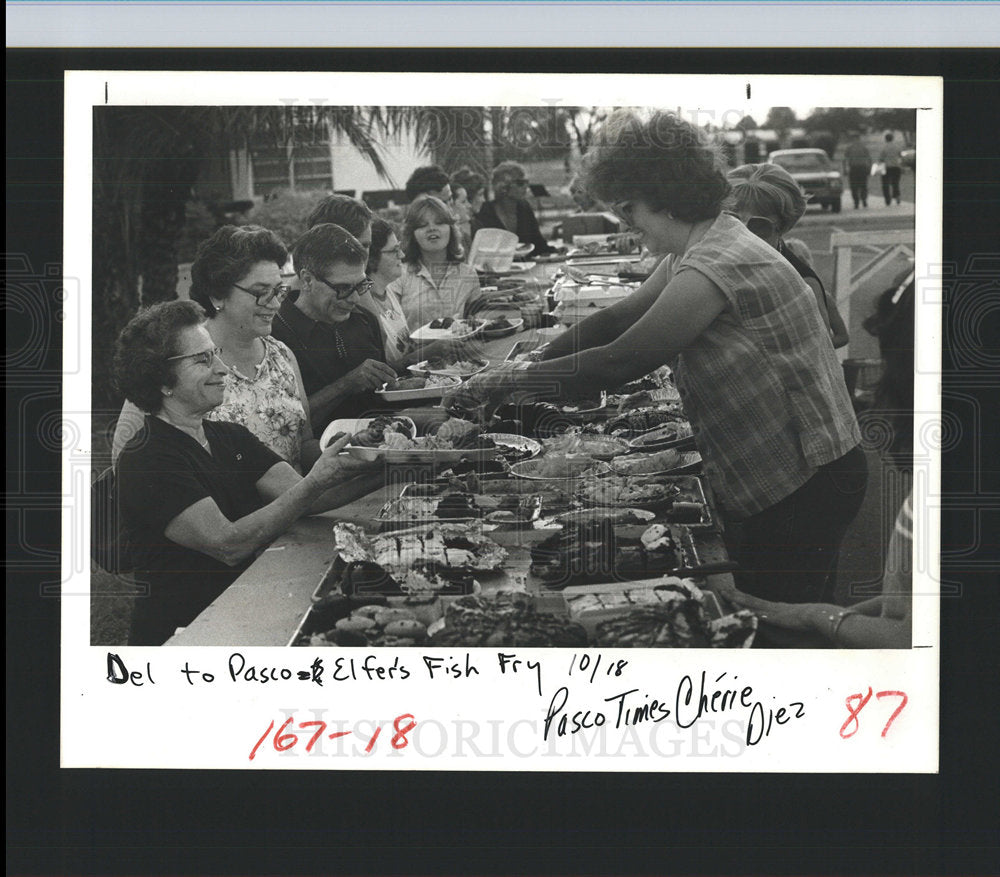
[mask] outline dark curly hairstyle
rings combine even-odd
[[[293,258],[296,271],[308,270],[314,277],[322,277],[334,264],[341,263],[352,266],[365,265],[368,257],[368,252],[365,246],[344,228],[331,223],[324,223],[313,227],[300,237],[293,247]]]
[[[175,300],[157,304],[139,312],[124,328],[117,339],[114,362],[115,376],[119,388],[126,398],[146,413],[155,414],[162,408],[162,387],[174,387],[177,379],[175,364],[167,359],[178,354],[178,337],[184,329],[203,324],[207,320],[203,308],[195,301]]]
[[[201,305],[209,319],[217,314],[211,299],[224,300],[231,295],[233,285],[248,274],[255,264],[262,262],[274,262],[281,269],[288,260],[288,252],[281,240],[271,231],[259,226],[242,226],[224,225],[199,245],[191,270],[192,283],[189,294],[191,299]]]
[[[730,188],[723,165],[715,149],[703,142],[697,128],[671,113],[658,110],[645,122],[634,110],[618,110],[608,118],[599,135],[597,144],[588,151],[584,165],[583,180],[586,190],[595,198],[605,203],[633,200],[643,201],[654,212],[667,211],[675,218],[685,222],[697,222],[718,217]]]
[[[390,236],[397,234],[396,228],[391,223],[377,216],[372,223],[372,239],[366,269],[366,275],[370,277],[377,272],[381,259],[382,252]]]
[[[408,201],[413,201],[420,196],[430,192],[437,192],[445,186],[450,184],[451,180],[441,167],[433,165],[416,168],[405,184],[405,191]]]
[[[345,229],[356,238],[362,237],[375,216],[367,204],[350,196],[339,194],[332,194],[321,200],[308,216],[307,223],[309,229],[321,224],[333,224]]]
[[[433,196],[425,195],[416,199],[407,209],[404,220],[403,233],[404,262],[413,270],[417,270],[421,262],[421,251],[414,234],[423,215],[428,212],[432,214],[436,221],[448,225],[451,230],[446,253],[447,262],[459,262],[463,255],[460,233],[457,227],[457,218],[451,209],[441,200]]]

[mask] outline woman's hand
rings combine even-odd
[[[731,576],[720,576],[713,583],[713,589],[717,595],[735,606],[752,611],[762,623],[789,630],[803,632],[822,631],[822,624],[829,614],[842,611],[841,607],[829,606],[822,604],[795,604],[770,601],[742,592],[735,587]]]
[[[495,406],[507,400],[515,389],[514,373],[516,364],[512,362],[505,362],[479,373],[466,381],[460,386],[444,395],[442,404],[445,409],[473,410],[485,405]]]
[[[380,465],[376,462],[368,462],[348,456],[340,456],[340,453],[353,437],[349,433],[338,433],[313,465],[306,478],[311,481],[321,490],[325,490],[358,474],[376,470]]]

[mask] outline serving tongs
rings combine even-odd
[[[576,283],[586,285],[621,286],[621,280],[617,277],[610,277],[606,275],[593,275],[569,265],[564,265],[562,270],[565,276]]]

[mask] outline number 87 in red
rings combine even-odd
[[[848,696],[845,701],[849,715],[840,729],[840,735],[844,740],[852,737],[859,729],[858,715],[872,697],[873,691],[870,685],[866,694],[857,693]],[[890,716],[880,735],[884,738],[893,722],[902,711],[908,702],[908,697],[903,691],[887,690],[875,693],[875,697],[880,700],[884,697],[894,696],[901,699],[899,704]],[[853,728],[848,731],[849,726],[853,723]]]

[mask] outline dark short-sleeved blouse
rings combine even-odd
[[[176,628],[187,625],[241,574],[250,561],[234,567],[167,539],[165,529],[176,516],[200,500],[210,496],[229,520],[235,521],[259,509],[264,504],[256,488],[257,480],[282,459],[240,424],[204,421],[204,431],[212,453],[203,448],[195,438],[154,416],[147,416],[142,430],[125,446],[118,461],[117,478],[122,532],[135,563],[139,593],[136,599],[129,645],[160,645],[173,635]]]

